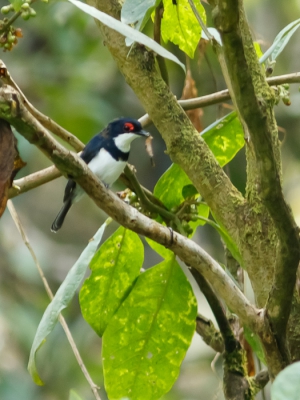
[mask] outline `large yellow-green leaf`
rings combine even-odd
[[[161,33],[162,37],[165,42],[170,41],[175,44],[190,57],[193,58],[195,50],[199,42],[201,35],[201,28],[187,0],[176,0],[176,2],[169,0],[163,0],[164,10],[161,26]],[[204,23],[206,22],[206,16],[204,8],[200,2],[196,0],[195,5]]]
[[[145,272],[139,276],[133,289],[111,320],[103,336],[103,347],[102,354],[105,385],[109,399],[151,400],[160,399],[163,394],[169,391],[178,376],[181,363],[190,344],[195,328],[195,321],[197,310],[195,297],[187,278],[173,256]]]
[[[79,298],[82,313],[87,322],[89,323],[99,336],[102,336],[110,320],[130,290],[139,273],[143,263],[144,254],[142,242],[137,234],[129,230],[120,227],[100,248],[92,259],[90,266],[92,272],[90,276],[84,283],[81,289]]]

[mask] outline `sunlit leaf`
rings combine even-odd
[[[175,44],[190,57],[193,58],[195,50],[199,42],[201,35],[201,28],[187,0],[178,0],[174,2],[171,0],[163,0],[164,8],[164,12],[161,25],[161,34],[164,41],[166,42],[170,41]],[[206,14],[203,6],[200,2],[194,2],[200,16],[204,23],[206,22]]]
[[[275,61],[275,60],[283,50],[293,35],[299,27],[300,25],[300,18],[289,24],[279,32],[270,48],[266,51],[260,59],[259,61],[260,63],[264,63],[270,56],[270,61]]]
[[[174,257],[164,261],[140,275],[133,289],[128,296],[110,322],[103,336],[103,347],[102,354],[105,386],[110,399],[130,398],[136,400],[150,400],[159,399],[162,395],[170,390],[179,374],[179,369],[191,341],[195,328],[195,320],[197,311],[196,300],[189,282]]]
[[[80,304],[83,316],[96,332],[100,336],[102,336],[110,320],[119,307],[131,288],[139,273],[143,263],[144,255],[143,245],[138,235],[130,230],[120,227],[100,248],[94,257],[90,265],[92,271],[91,275],[84,283],[80,292]]]
[[[300,363],[299,361],[290,365],[280,372],[277,376],[271,388],[271,400],[299,400],[300,382],[299,378],[300,376]]]
[[[245,142],[243,129],[236,112],[231,112],[231,113],[218,120],[205,129],[201,134],[203,138],[206,142],[216,158],[219,163],[222,167],[232,160],[238,151],[243,147]]]
[[[81,254],[79,258],[68,273],[64,281],[56,293],[53,299],[46,309],[40,322],[32,345],[28,365],[28,369],[35,383],[41,386],[43,383],[38,374],[35,361],[36,354],[38,350],[46,340],[46,337],[50,334],[57,322],[60,312],[69,304],[81,282],[84,277],[87,268],[95,253],[103,235],[106,226],[110,223],[111,219],[109,218],[99,229],[88,245]]]
[[[83,11],[88,14],[97,19],[105,25],[118,32],[124,36],[129,38],[136,42],[140,43],[146,46],[155,52],[163,57],[171,60],[181,66],[185,72],[185,67],[183,63],[180,62],[178,58],[161,46],[156,42],[152,39],[140,32],[134,29],[122,22],[100,11],[93,7],[81,2],[77,0],[67,0]]]

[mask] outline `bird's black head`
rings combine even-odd
[[[131,134],[143,136],[147,137],[151,135],[150,134],[144,130],[143,131],[141,123],[137,120],[130,118],[120,118],[109,123],[107,129],[108,127],[108,133],[111,138],[114,138],[120,135],[125,134]]]

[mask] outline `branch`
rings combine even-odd
[[[45,288],[47,294],[51,301],[53,298],[53,294],[35,253],[30,243],[25,231],[23,227],[13,204],[11,200],[8,200],[7,205],[12,218],[22,238],[24,243],[28,249],[31,255],[36,266]],[[59,313],[59,321],[66,335],[76,359],[85,377],[89,384],[94,395],[96,400],[101,400],[98,391],[99,387],[94,383],[82,359],[75,342],[64,317]]]
[[[214,15],[214,22],[221,35],[227,70],[232,84],[232,93],[244,126],[247,130],[251,139],[250,145],[254,148],[257,177],[259,181],[261,198],[272,219],[277,231],[280,246],[277,252],[273,286],[267,304],[267,316],[270,320],[270,327],[274,333],[281,356],[281,360],[277,360],[277,365],[270,366],[275,374],[290,362],[286,342],[286,332],[288,319],[290,314],[292,299],[296,278],[296,272],[299,260],[299,242],[297,228],[290,209],[286,203],[281,188],[280,154],[276,123],[273,112],[274,99],[263,74],[258,62],[249,28],[245,18],[242,0],[218,0]]]
[[[196,320],[196,332],[202,337],[203,341],[215,351],[219,353],[223,353],[224,349],[224,342],[221,333],[215,327],[212,321],[199,314],[198,313]]]
[[[238,315],[243,323],[247,325],[255,332],[260,332],[262,328],[262,320],[259,310],[255,308],[227,275],[220,265],[206,253],[203,249],[187,238],[175,232],[171,236],[168,228],[150,219],[123,202],[100,182],[80,157],[75,153],[69,151],[59,144],[28,111],[23,105],[21,97],[13,88],[3,86],[0,90],[0,117],[6,120],[12,125],[31,143],[37,146],[56,166],[62,174],[67,175],[71,174],[73,178],[86,192],[102,210],[123,226],[147,237],[171,249],[178,257],[201,273],[225,301],[230,309]]]
[[[42,170],[15,181],[14,180],[15,187],[9,188],[9,199],[28,191],[53,180],[61,176],[60,172],[53,166]],[[229,90],[224,90],[212,94],[187,100],[177,100],[184,110],[191,110],[217,104],[230,99]],[[267,79],[268,84],[273,86],[288,83],[300,83],[300,72],[268,78]],[[144,127],[148,125],[152,122],[148,114],[146,114],[139,119]],[[78,151],[83,149],[84,145],[77,139],[80,144],[77,143],[74,147]],[[123,175],[120,179],[129,187],[131,186],[127,178]],[[72,143],[67,137],[65,141],[72,145]],[[52,132],[57,131],[53,128],[47,128]],[[48,116],[44,116],[44,120],[49,120]],[[153,194],[149,191],[147,194],[148,197]],[[65,130],[57,124],[55,126],[59,126],[60,130]],[[152,197],[151,201],[155,202]],[[144,192],[147,189],[143,188]],[[43,124],[44,127],[48,127]]]

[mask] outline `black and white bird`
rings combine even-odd
[[[131,142],[138,137],[142,136],[147,137],[151,135],[148,132],[144,131],[139,121],[129,118],[120,118],[109,123],[108,126],[90,140],[82,152],[80,156],[101,181],[108,187],[114,183],[119,177],[123,171],[127,163],[130,151]],[[72,205],[79,200],[84,195],[84,190],[71,179],[69,179],[65,189],[62,207],[54,221],[51,227],[51,232],[56,232],[61,228],[67,213]]]

